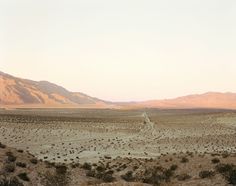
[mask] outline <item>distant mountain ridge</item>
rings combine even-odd
[[[199,94],[191,95],[180,97],[173,99],[157,100],[153,100],[141,102],[127,102],[117,103],[105,101],[100,99],[89,96],[83,93],[77,92],[71,92],[64,88],[58,85],[45,81],[34,81],[15,77],[0,71],[0,106],[13,106],[17,107],[20,106],[25,105],[29,107],[60,107],[97,108],[119,108],[128,109],[151,108],[172,108],[176,109],[181,108],[217,108],[232,109],[236,109],[236,93],[228,93],[210,92],[203,94]]]
[[[172,99],[158,100],[153,100],[135,103],[130,105],[130,107],[138,108],[139,107],[144,108],[142,107],[155,108],[213,108],[232,109],[236,109],[236,93],[229,93],[231,92],[226,93],[212,92],[206,92],[208,93],[191,95],[176,98]]]
[[[2,72],[0,72],[0,104],[7,105],[21,105],[26,104],[45,105],[52,105],[56,106],[63,105],[72,105],[76,106],[81,105],[91,105],[99,107],[100,106],[108,106],[109,104],[108,102],[92,97],[82,93],[71,92],[62,87],[52,83],[45,81],[38,81],[40,82],[24,79],[18,78]]]

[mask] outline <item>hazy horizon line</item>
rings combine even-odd
[[[38,80],[26,78],[24,77],[20,77],[16,75],[13,75],[7,72],[4,72],[0,70],[0,73],[2,73],[10,76],[16,78],[24,80],[28,80],[36,82],[47,82],[63,88],[70,92],[75,93],[81,93],[91,97],[99,99],[104,101],[116,103],[121,103],[134,102],[132,103],[139,102],[156,101],[166,100],[170,100],[179,98],[183,97],[199,95],[210,94],[210,93],[215,94],[213,93],[222,94],[234,94],[234,92],[228,91],[209,91],[211,90],[204,92],[200,92],[190,93],[173,97],[159,98],[148,99],[138,100],[112,100],[100,98],[98,97],[85,92],[77,91],[73,91],[69,89],[67,89],[67,87],[61,85],[45,79]]]

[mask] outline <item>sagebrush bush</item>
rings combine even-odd
[[[221,163],[219,162],[221,161],[217,158],[215,158],[211,160],[213,164]]]
[[[178,166],[174,164],[175,165],[171,165],[170,170],[175,171],[178,167]]]
[[[43,181],[42,181],[44,186],[64,186],[68,185],[69,181],[66,175],[60,174],[55,174],[50,172],[46,172],[43,176]]]
[[[39,161],[35,158],[31,158],[33,159],[30,159],[30,162],[33,164],[37,164],[38,162]]]
[[[6,145],[5,145],[0,142],[0,148],[5,149],[6,147]]]
[[[15,177],[8,177],[8,178],[5,176],[0,176],[0,186],[24,186],[23,183],[22,183]]]
[[[26,163],[20,162],[16,162],[16,166],[23,168],[26,168]]]
[[[191,176],[187,174],[180,174],[182,175],[178,175],[177,178],[179,181],[183,181],[187,180],[191,178]]]
[[[91,164],[90,164],[86,162],[82,165],[83,170],[84,169],[87,170],[91,170],[92,168]]]
[[[21,180],[29,182],[30,180],[27,174],[28,173],[22,173],[18,174],[18,176]]]
[[[97,166],[96,170],[99,172],[103,172],[107,169],[103,166],[99,165],[100,166]]]
[[[199,177],[203,179],[212,177],[216,174],[212,171],[210,171],[204,170],[206,171],[202,171],[199,173]]]
[[[7,157],[7,160],[10,162],[15,162],[17,158],[16,159],[16,155],[15,157],[11,151],[9,151],[5,153]]]
[[[95,177],[96,175],[96,174],[95,170],[89,170],[86,174],[87,177]]]
[[[103,181],[106,182],[112,182],[116,179],[111,175],[113,174],[107,174],[105,173],[103,177]]]
[[[189,162],[188,158],[184,157],[181,159],[181,163],[185,163]]]
[[[230,171],[228,176],[227,179],[229,183],[229,184],[236,185],[236,170],[231,170],[233,171]]]
[[[232,164],[220,164],[216,166],[216,170],[224,176],[225,178],[229,183],[229,184],[236,185],[236,166]]]
[[[11,164],[7,164],[4,166],[4,170],[8,173],[11,173],[15,171],[15,164],[13,163],[9,163]]]
[[[227,174],[227,173],[232,171],[235,167],[233,164],[220,164],[216,166],[216,170],[220,173],[223,174]]]
[[[56,173],[59,174],[66,174],[67,172],[67,167],[64,165],[57,165],[56,168]]]
[[[134,181],[133,172],[132,171],[128,171],[127,173],[121,176],[121,178],[128,182],[130,182]]]

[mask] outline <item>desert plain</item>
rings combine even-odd
[[[0,109],[0,142],[11,148],[20,149],[35,156],[38,160],[66,165],[79,164],[89,171],[94,170],[92,165],[101,164],[112,165],[112,174],[118,176],[127,175],[127,179],[123,176],[124,180],[138,182],[128,172],[132,168],[132,174],[141,174],[145,169],[140,167],[148,167],[162,163],[166,166],[170,167],[180,162],[189,161],[186,157],[190,156],[194,161],[188,165],[183,164],[184,167],[179,168],[179,174],[189,173],[192,178],[186,185],[189,183],[194,186],[194,179],[199,179],[199,173],[196,169],[200,171],[202,166],[206,169],[212,170],[211,160],[213,156],[228,156],[229,160],[224,159],[225,163],[235,162],[236,146],[236,111],[232,110],[216,109],[147,109],[127,110],[105,109]],[[195,185],[227,185],[223,178],[216,176],[214,180],[199,182]],[[184,182],[173,182],[172,185],[184,185]],[[87,184],[78,182],[70,185],[85,185]],[[166,185],[171,185],[171,182],[164,181]],[[88,186],[97,182],[87,182]],[[92,177],[91,172],[86,174]],[[175,161],[175,157],[180,159]],[[149,182],[154,185],[156,183]],[[208,160],[208,163],[203,163]]]

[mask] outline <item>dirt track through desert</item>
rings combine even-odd
[[[56,114],[51,114],[50,117],[45,113],[41,113],[37,110],[33,115],[28,115],[23,112],[13,111],[10,115],[6,115],[6,110],[1,115],[0,136],[0,140],[4,143],[12,147],[20,148],[26,150],[35,155],[39,158],[45,160],[68,163],[71,162],[86,162],[84,161],[96,162],[105,157],[110,157],[114,158],[118,156],[123,157],[146,158],[157,157],[162,154],[188,152],[210,153],[215,152],[236,152],[235,143],[236,145],[236,131],[234,126],[236,115],[234,112],[218,112],[200,113],[196,112],[176,113],[172,111],[161,112],[157,110],[148,112],[138,111],[111,111],[107,112],[95,111],[90,115],[97,116],[94,118],[84,120],[89,112],[83,111],[79,111],[74,115],[64,114],[67,117],[60,119]]]

